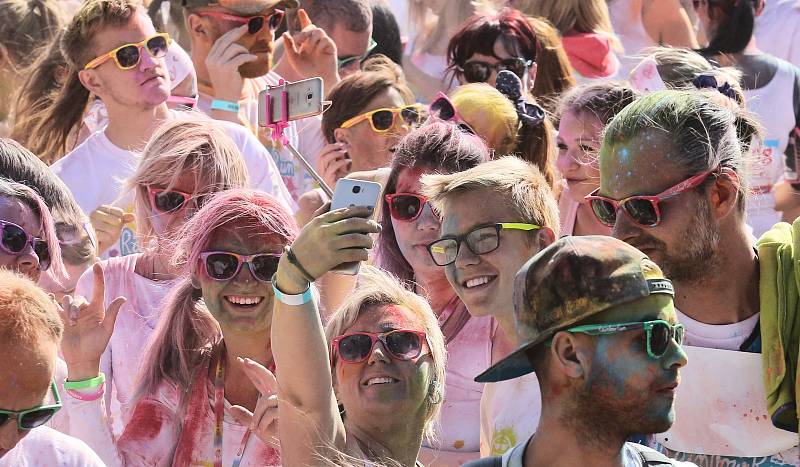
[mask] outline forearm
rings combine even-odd
[[[103,396],[91,401],[82,401],[67,393],[63,397],[64,410],[69,413],[68,422],[69,434],[83,441],[96,452],[107,466],[117,466],[122,465],[112,434],[109,421],[106,417],[105,402]]]

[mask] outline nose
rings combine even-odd
[[[27,433],[27,431],[19,430],[17,427],[15,419],[10,419],[0,426],[0,449],[9,450],[13,449],[16,445]]]
[[[140,56],[139,67],[140,71],[146,71],[155,67],[158,65],[160,59],[153,58],[150,54],[146,49],[146,46],[141,46],[139,49]]]
[[[433,230],[438,231],[440,228],[440,220],[438,216],[434,213],[432,208],[429,202],[425,202],[423,206],[422,211],[416,221],[416,226],[418,230]]]
[[[688,363],[688,357],[682,346],[678,344],[674,339],[671,339],[670,345],[671,349],[667,351],[667,353],[662,359],[662,363],[665,369],[681,368]]]
[[[459,246],[455,262],[449,267],[454,267],[458,269],[462,268],[479,263],[480,261],[479,255],[474,254],[469,248],[463,240]]]
[[[249,264],[242,264],[242,265],[236,276],[233,280],[237,282],[248,284],[256,280],[251,270]]]
[[[493,87],[496,87],[497,70],[492,70],[492,71],[489,77],[486,82],[488,84]]]
[[[16,257],[15,265],[18,272],[27,275],[31,275],[33,272],[38,271],[39,265],[39,259],[30,244]]]
[[[626,242],[635,237],[637,232],[639,231],[639,228],[624,211],[624,209],[620,207],[616,213],[616,219],[611,234],[613,237]]]
[[[558,169],[561,174],[565,175],[576,169],[579,165],[569,150],[564,151],[559,151],[556,163]]]
[[[390,363],[390,359],[382,341],[378,340],[376,343],[372,350],[367,363],[371,365],[378,362]]]

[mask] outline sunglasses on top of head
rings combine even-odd
[[[493,72],[498,72],[504,70],[508,70],[512,72],[521,79],[524,79],[525,72],[532,63],[532,61],[517,57],[518,58],[509,58],[500,60],[496,63],[492,64],[482,61],[469,61],[460,66],[455,69],[464,76],[465,80],[471,83],[485,82],[489,79]]]
[[[367,119],[373,131],[380,134],[387,132],[395,126],[396,119],[399,114],[404,124],[410,127],[415,127],[421,122],[423,105],[417,104],[413,104],[395,108],[382,108],[363,113],[345,121],[340,126],[340,128],[350,128]]]
[[[243,255],[231,252],[221,251],[210,251],[201,253],[200,258],[202,262],[205,273],[210,278],[219,281],[227,281],[233,279],[239,272],[243,264],[247,264],[252,275],[259,281],[265,283],[271,283],[273,275],[276,273],[281,254],[273,253],[265,253],[250,255]]]
[[[658,203],[690,190],[702,184],[714,170],[700,173],[681,182],[656,195],[649,196],[643,195],[631,196],[620,201],[598,195],[599,188],[595,190],[584,198],[589,202],[597,219],[603,224],[609,227],[613,227],[617,220],[617,213],[622,208],[630,219],[636,224],[642,227],[655,227],[661,223],[661,210]]]
[[[396,360],[412,360],[420,356],[424,345],[427,341],[427,336],[425,332],[412,330],[395,330],[382,333],[354,332],[339,336],[333,339],[331,348],[332,354],[337,354],[342,361],[348,363],[359,363],[367,360],[372,353],[378,341],[382,343],[387,352]]]
[[[143,48],[153,58],[162,58],[166,56],[171,40],[169,34],[165,33],[158,33],[140,42],[125,44],[97,57],[86,64],[84,69],[91,69],[96,68],[109,60],[113,60],[117,67],[122,70],[128,70],[137,66],[141,59]]]
[[[461,117],[452,101],[448,97],[447,95],[440,91],[429,106],[429,114],[432,118],[455,123],[462,131],[473,135],[477,134],[471,126]]]
[[[177,190],[170,190],[162,188],[158,188],[151,186],[147,186],[148,193],[151,205],[156,212],[163,213],[176,213],[186,208],[190,200],[194,199],[196,207],[199,209],[205,200],[205,196],[198,196]]]
[[[16,419],[17,430],[31,430],[43,425],[49,421],[57,411],[61,409],[62,405],[55,381],[51,381],[50,388],[54,396],[55,404],[44,405],[20,411],[15,411],[0,409],[0,428],[4,426],[10,419]]]
[[[30,244],[39,261],[39,270],[45,271],[49,268],[51,261],[48,244],[45,240],[33,236],[28,233],[19,225],[6,221],[0,220],[0,229],[2,229],[2,237],[0,240],[0,248],[11,255],[17,256],[21,255],[29,244]]]
[[[248,28],[248,34],[254,35],[260,32],[266,24],[271,32],[275,32],[282,22],[285,15],[284,11],[276,9],[270,15],[262,15],[243,17],[215,11],[205,11],[195,13],[199,16],[204,17],[212,17],[234,22],[241,24],[247,24]]]

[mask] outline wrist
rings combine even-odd
[[[97,362],[79,363],[67,363],[68,369],[67,381],[83,381],[98,377],[100,373],[100,364],[99,360]]]
[[[292,295],[301,294],[307,290],[310,283],[288,260],[284,255],[280,259],[278,268],[274,277],[274,285],[283,293]]]

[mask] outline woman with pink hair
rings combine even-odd
[[[174,249],[174,264],[182,272],[164,308],[153,339],[145,353],[129,420],[116,444],[109,429],[98,431],[97,426],[106,427],[102,382],[98,388],[73,390],[73,397],[84,400],[73,406],[70,419],[73,433],[83,438],[110,465],[280,465],[274,420],[277,413],[277,397],[271,397],[274,388],[248,378],[240,358],[247,358],[274,370],[270,342],[270,333],[273,305],[271,280],[285,246],[295,239],[297,228],[292,216],[275,198],[261,192],[239,189],[223,192],[213,197],[180,229]],[[62,348],[69,370],[69,381],[77,381],[77,386],[87,386],[100,375],[100,356],[111,335],[117,315],[119,297],[103,312],[101,286],[91,303],[67,311],[67,316],[78,316],[73,325],[67,326]]]

